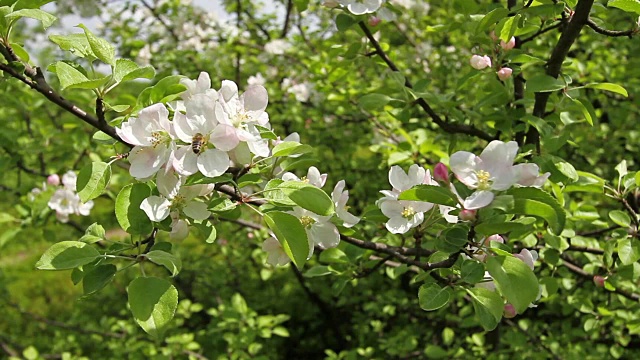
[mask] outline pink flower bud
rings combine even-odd
[[[502,244],[504,244],[504,238],[498,234],[494,234],[486,238],[484,242],[485,246],[489,246],[489,243],[492,241],[498,242]]]
[[[512,73],[512,69],[507,67],[502,67],[497,73],[499,79],[503,81],[511,77]]]
[[[449,184],[449,175],[447,167],[443,163],[439,162],[434,168],[434,172],[433,176],[436,181],[440,183]]]
[[[498,38],[493,30],[489,33],[489,37],[494,41],[497,41],[498,39]]]
[[[593,278],[593,282],[595,283],[596,287],[604,287],[606,278],[602,276],[598,275],[595,275]]]
[[[47,177],[47,184],[54,186],[56,186],[60,185],[60,177],[56,174],[52,174]]]
[[[475,210],[474,210],[462,209],[459,214],[459,218],[464,221],[475,221],[476,219],[476,215],[477,211]]]
[[[534,250],[530,251],[527,249],[522,249],[520,253],[516,254],[513,254],[513,256],[520,259],[521,260],[530,267],[531,270],[535,269],[534,268],[534,264],[538,257],[538,253]]]
[[[515,308],[512,304],[508,303],[504,305],[504,317],[507,318],[512,318],[516,316],[517,314],[517,312]]]
[[[491,64],[491,59],[487,56],[473,55],[471,59],[470,58],[470,63],[472,67],[478,70],[481,70],[488,67],[491,67],[492,63]]]
[[[369,17],[368,22],[369,26],[374,27],[378,25],[381,21],[381,19],[377,17],[373,16],[371,17]]]
[[[513,37],[511,37],[509,41],[505,43],[505,42],[501,40],[500,43],[501,48],[506,51],[513,49],[515,46],[515,38]]]

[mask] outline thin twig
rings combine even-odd
[[[594,30],[595,32],[606,36],[613,37],[619,37],[626,36],[631,38],[640,30],[636,27],[628,30],[622,31],[609,30],[598,26],[592,19],[588,19],[587,26]]]

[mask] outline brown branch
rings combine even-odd
[[[628,30],[622,31],[609,30],[598,26],[592,19],[588,19],[587,26],[594,30],[597,33],[610,37],[619,37],[626,36],[631,39],[639,30],[637,27]]]
[[[541,35],[554,29],[559,28],[564,23],[560,21],[546,28],[542,28],[532,35],[523,39],[522,39],[520,43],[523,44],[533,40],[540,35]]]
[[[282,31],[281,32],[281,38],[285,38],[289,30],[289,27],[291,14],[293,7],[293,2],[292,0],[288,0],[287,5],[285,20]]]
[[[572,272],[584,278],[592,280],[594,275],[587,272],[581,267],[575,264],[571,261],[565,256],[561,256],[564,265]],[[640,295],[618,288],[613,289],[615,290],[609,290],[629,299],[635,301],[640,301]]]
[[[427,113],[434,123],[447,133],[456,134],[465,134],[477,137],[487,141],[491,141],[495,139],[495,137],[471,125],[450,123],[443,120],[431,107],[424,98],[418,98],[415,102]],[[358,24],[374,48],[377,54],[387,65],[392,71],[399,72],[398,68],[392,60],[387,55],[364,22],[360,21]],[[413,89],[413,85],[406,77],[404,86],[410,89]]]
[[[579,0],[576,6],[575,11],[555,46],[549,59],[546,64],[546,75],[555,78],[559,76],[562,65],[571,47],[579,36],[582,29],[589,19],[589,13],[595,0]],[[552,92],[537,92],[535,96],[533,115],[544,119],[547,102]],[[540,152],[540,135],[538,131],[534,126],[530,126],[527,135],[526,144],[535,144],[538,155]]]

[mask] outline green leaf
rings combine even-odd
[[[483,265],[477,261],[471,260],[465,260],[461,267],[461,280],[467,283],[471,284],[475,284],[481,281],[484,277],[485,269]]]
[[[329,266],[317,265],[311,268],[304,273],[303,275],[308,278],[319,277],[328,275],[332,274],[332,272],[329,268]]]
[[[424,284],[419,288],[418,297],[419,301],[419,305],[423,310],[428,311],[432,311],[444,307],[449,301],[451,297],[451,289],[447,287],[443,288],[436,284]]]
[[[11,46],[15,54],[23,61],[28,63],[30,58],[30,57],[27,51],[20,45],[16,43],[12,42]]]
[[[116,142],[117,141],[107,134],[101,131],[97,131],[92,137],[92,141],[93,140],[98,143],[106,145],[112,145],[116,143]]]
[[[560,234],[564,228],[566,219],[566,214],[564,210],[552,196],[540,189],[531,187],[524,187],[520,188],[511,188],[506,194],[514,196],[514,202],[513,213],[520,214],[530,215],[544,219],[548,224],[554,234]]]
[[[76,189],[80,198],[83,203],[98,197],[103,193],[110,180],[111,174],[111,168],[109,164],[102,162],[93,162],[93,163],[83,168],[78,175],[76,186]]]
[[[593,126],[594,113],[593,115],[590,110],[591,107],[587,107],[588,101],[588,100],[581,98],[579,99],[574,99],[572,100],[576,107],[581,111],[585,118],[588,123],[592,126]]]
[[[45,30],[54,23],[57,19],[55,16],[44,11],[39,9],[23,9],[12,12],[5,16],[5,18],[12,22],[20,18],[25,17],[35,19],[41,22]]]
[[[584,86],[584,87],[589,88],[598,89],[607,91],[617,93],[624,96],[624,97],[628,97],[628,93],[625,88],[617,84],[611,83],[592,83]],[[640,3],[636,2],[637,5],[640,6]]]
[[[215,227],[207,222],[207,223],[198,224],[198,223],[194,224],[194,226],[199,230],[200,234],[204,239],[206,243],[214,243],[217,237],[217,231]]]
[[[609,213],[609,218],[616,224],[622,227],[626,227],[627,228],[631,226],[631,220],[629,216],[626,212],[619,210],[614,210]]]
[[[496,223],[490,222],[484,222],[477,225],[474,229],[477,234],[486,236],[494,234],[506,234],[513,231],[522,231],[527,228],[527,225],[521,223],[515,222],[500,222]]]
[[[634,263],[640,259],[640,243],[635,239],[626,238],[618,241],[618,254],[621,261],[624,265],[628,265]]]
[[[36,268],[42,270],[61,270],[70,269],[90,263],[100,256],[100,253],[94,248],[83,242],[75,241],[63,241],[55,244],[45,251],[36,264]]]
[[[172,277],[177,275],[180,271],[182,266],[181,259],[175,255],[171,254],[171,253],[159,250],[153,250],[148,253],[145,256],[147,259],[156,264],[166,267],[170,272]]]
[[[515,308],[518,313],[524,312],[531,303],[536,300],[539,292],[539,288],[537,279],[532,270],[521,260],[512,256],[491,256],[487,258],[486,265],[487,269],[494,280],[496,287],[500,292]]]
[[[59,46],[63,51],[68,51],[77,56],[83,58],[88,58],[92,59],[96,58],[93,52],[85,35],[84,34],[76,33],[77,34],[61,35],[50,35],[49,40],[53,42]]]
[[[97,37],[87,28],[83,24],[79,24],[78,27],[83,29],[88,42],[92,50],[96,57],[105,63],[111,65],[115,65],[115,47],[105,40]]]
[[[1,213],[0,214],[0,223],[11,222],[16,221],[16,218],[12,215],[8,213],[3,213],[5,212]]]
[[[141,327],[147,333],[157,340],[161,340],[165,331],[167,326],[174,316],[178,302],[178,292],[176,288],[167,281],[163,279],[152,277],[141,277],[133,280],[127,288],[129,305],[135,320]]]
[[[639,2],[635,0],[610,0],[607,4],[607,6],[612,7],[614,7],[622,10],[626,12],[634,13],[638,15],[640,15],[640,2]]]
[[[84,295],[88,295],[97,292],[113,280],[117,271],[117,266],[110,264],[104,265],[99,265],[92,268],[92,269],[85,273],[82,279],[83,283],[83,291]]]
[[[272,151],[272,156],[277,157],[287,156],[308,153],[314,150],[312,147],[308,145],[293,141],[284,141],[275,146]]]
[[[565,88],[567,86],[563,80],[554,78],[545,74],[539,74],[527,80],[526,85],[526,90],[533,92],[548,92],[560,90]]]
[[[478,287],[478,288],[467,289],[467,292],[471,297],[474,310],[479,319],[481,325],[487,332],[495,329],[502,316],[504,308],[503,300],[499,294],[488,289]]]
[[[468,243],[468,237],[469,229],[464,226],[454,226],[444,231],[441,235],[437,237],[435,245],[438,250],[448,253],[454,253],[458,251]]]
[[[84,242],[89,244],[97,242],[105,239],[105,228],[97,223],[94,223],[88,227],[84,234],[78,241]]]
[[[117,59],[113,74],[114,80],[118,83],[122,82],[136,79],[141,78],[152,79],[155,75],[155,69],[149,65],[141,67],[133,61],[126,59]]]
[[[310,252],[309,243],[306,232],[299,219],[290,214],[278,211],[272,211],[264,215],[264,220],[268,227],[273,231],[286,253],[296,266],[299,269],[303,267]]]
[[[410,189],[403,191],[398,198],[400,200],[408,200],[428,202],[439,205],[456,206],[458,202],[456,196],[449,190],[440,186],[430,185],[417,185]]]
[[[505,42],[509,41],[511,37],[513,37],[515,33],[518,28],[518,24],[521,17],[518,13],[517,15],[507,18],[502,28],[500,29],[499,38]]]
[[[479,33],[483,33],[491,26],[499,21],[505,17],[508,16],[509,12],[506,8],[496,8],[490,12],[485,15],[479,23],[476,32]]]
[[[342,13],[337,15],[336,20],[335,19],[337,29],[341,32],[343,32],[356,23],[357,21],[356,19],[346,14]]]
[[[391,99],[389,96],[382,94],[369,94],[362,97],[358,100],[359,106],[368,111],[379,109],[383,108]]]
[[[140,183],[126,185],[116,197],[115,210],[116,217],[121,227],[128,233],[138,235],[145,235],[151,232],[153,227],[151,222],[145,212],[139,208],[142,201],[151,195],[151,190],[148,185]]]
[[[293,0],[294,3],[298,12],[302,12],[306,10],[308,8],[309,0]]]
[[[335,206],[331,198],[322,190],[312,185],[299,181],[286,181],[279,185],[279,187],[295,204],[318,215],[327,216],[332,216],[335,212]]]

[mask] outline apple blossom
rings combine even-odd
[[[511,77],[512,73],[512,69],[508,67],[502,67],[497,73],[499,79],[503,81],[508,79]]]
[[[265,52],[266,52],[273,55],[282,55],[291,48],[291,44],[285,40],[281,39],[275,39],[265,44],[264,48]]]
[[[359,222],[360,218],[357,217],[348,212],[348,207],[346,204],[349,198],[348,190],[344,190],[345,186],[345,180],[340,180],[336,185],[331,195],[333,201],[335,205],[336,211],[337,216],[343,221],[343,226],[349,228],[353,226]]]
[[[70,170],[63,174],[62,179],[62,183],[65,188],[70,190],[75,191],[76,189],[77,176],[75,172]]]
[[[503,40],[500,41],[500,45],[503,50],[507,51],[512,49],[515,47],[515,43],[516,43],[515,37],[511,37],[508,42],[504,42]]]
[[[491,59],[487,56],[473,55],[470,60],[470,63],[472,67],[478,70],[481,70],[491,66],[492,64]]]
[[[265,78],[263,77],[261,73],[256,73],[256,75],[250,76],[247,81],[247,84],[250,85],[264,85],[266,82]]]
[[[284,251],[279,241],[273,235],[265,240],[262,246],[262,250],[268,253],[267,262],[273,266],[283,266],[289,263],[290,259]]]
[[[462,209],[459,214],[459,218],[464,221],[475,221],[476,219],[476,215],[477,211],[476,210]]]
[[[308,169],[307,175],[299,179],[294,173],[287,172],[282,175],[282,180],[287,181],[301,181],[317,187],[322,188],[325,184],[327,178],[327,174],[320,174],[319,170],[313,166]]]
[[[50,199],[47,204],[52,210],[56,211],[56,218],[63,223],[68,221],[70,215],[75,214],[77,215],[88,216],[94,204],[92,200],[82,203],[80,197],[75,191],[77,177],[74,171],[69,171],[63,175],[62,180],[63,187],[56,190]]]
[[[449,184],[449,175],[447,167],[443,163],[439,162],[434,168],[434,172],[433,177],[437,182],[445,184]]]
[[[180,140],[189,144],[177,146],[172,166],[181,174],[187,176],[199,172],[208,177],[214,177],[222,175],[229,167],[230,161],[227,151],[234,149],[238,144],[238,139],[235,135],[235,128],[229,125],[218,123],[215,112],[217,92],[203,94],[195,94],[189,100],[185,101],[186,113],[176,112],[174,116],[175,133]],[[193,145],[197,140],[199,147]]]
[[[460,151],[451,155],[450,160],[450,166],[457,179],[467,186],[472,189],[477,189],[474,193],[463,201],[463,208],[472,210],[481,208],[490,204],[494,197],[493,191],[500,191],[508,189],[516,183],[518,179],[513,168],[513,162],[519,147],[516,142],[512,141],[505,143],[498,140],[494,140],[484,149],[480,156],[464,151]]]
[[[137,117],[132,118],[122,123],[120,127],[116,127],[117,134],[126,142],[135,146],[130,152],[128,158],[131,165],[129,171],[132,176],[138,179],[145,179],[154,175],[162,166],[166,164],[170,156],[172,149],[172,142],[175,137],[173,125],[168,118],[169,113],[166,107],[162,104],[155,104],[141,110]]]
[[[288,213],[297,217],[305,229],[309,244],[309,258],[313,253],[314,246],[318,246],[324,249],[336,247],[340,241],[340,234],[336,226],[330,221],[331,217],[329,216],[322,216],[297,206],[290,211]]]
[[[516,175],[518,185],[533,187],[542,187],[550,175],[550,173],[548,172],[541,175],[539,173],[539,169],[538,165],[531,163],[525,164],[519,164],[514,166],[514,171]]]
[[[513,304],[507,303],[506,305],[505,303],[504,309],[503,316],[508,319],[515,317],[517,314],[517,312]]]
[[[242,95],[238,95],[238,88],[234,81],[224,80],[219,91],[219,100],[215,105],[215,114],[216,118],[220,123],[229,126],[225,128],[224,139],[226,143],[230,145],[234,143],[242,142],[246,142],[249,151],[257,156],[268,157],[270,152],[267,139],[262,139],[259,130],[257,126],[270,128],[269,119],[268,115],[265,111],[268,103],[268,94],[265,88],[260,85],[250,85]]]
[[[337,0],[340,4],[347,7],[348,11],[355,15],[361,15],[376,12],[383,4],[384,0]]]
[[[606,279],[605,277],[599,275],[595,275],[593,278],[593,282],[595,283],[596,287],[604,287]]]
[[[534,268],[534,264],[538,257],[536,250],[530,251],[527,249],[523,249],[517,254],[513,254],[514,257],[518,258],[528,265],[531,270],[535,269]]]

